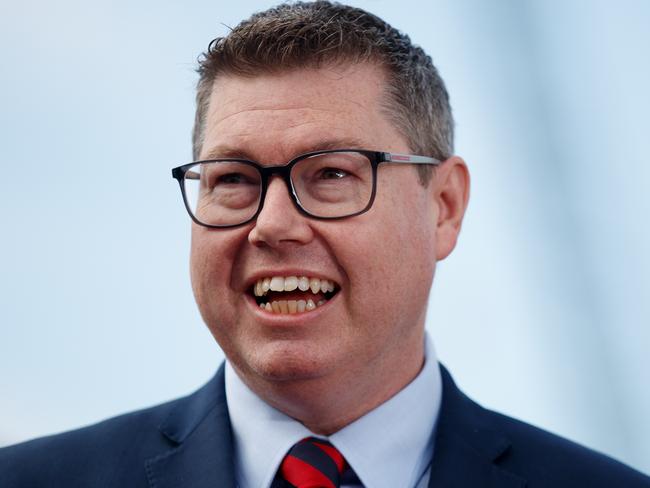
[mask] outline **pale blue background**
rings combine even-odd
[[[468,160],[473,176],[472,200],[458,250],[437,272],[428,322],[439,354],[463,388],[484,404],[558,432],[650,472],[650,260],[648,122],[650,111],[650,1],[443,0],[429,2],[369,0],[356,2],[410,33],[434,58],[448,84],[458,125],[457,152]],[[169,169],[190,159],[195,58],[212,39],[267,2],[82,1],[4,0],[0,7],[0,163],[2,168],[0,266],[0,445],[78,426],[188,393],[211,376],[222,356],[198,315],[190,290],[188,268],[189,224]]]

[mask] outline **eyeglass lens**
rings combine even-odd
[[[373,185],[373,173],[371,161],[361,153],[351,151],[319,154],[307,157],[299,161],[292,167],[290,175],[292,184],[300,206],[309,213],[317,217],[342,217],[359,212],[367,206],[371,198]],[[185,173],[184,184],[187,203],[194,216],[204,224],[221,226],[234,225],[245,222],[254,216],[259,207],[262,190],[262,177],[258,169],[252,165],[236,161],[220,161],[218,162],[197,163]]]

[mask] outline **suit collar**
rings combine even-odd
[[[174,403],[171,411],[159,427],[160,432],[169,440],[171,449],[147,460],[145,464],[148,481],[152,488],[168,488],[182,486],[186,488],[213,488],[217,486],[225,488],[235,487],[232,451],[232,436],[224,388],[224,369],[223,364],[210,382],[193,394]]]
[[[438,421],[429,487],[434,488],[469,486],[476,488],[488,487],[511,488],[520,488],[526,485],[525,480],[499,467],[497,462],[510,448],[510,441],[492,427],[485,410],[467,397],[458,389],[446,368],[440,366],[443,382],[443,393],[442,404]]]

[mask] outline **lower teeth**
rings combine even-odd
[[[289,314],[302,313],[306,311],[311,311],[325,304],[327,300],[321,300],[317,303],[310,299],[308,300],[282,300],[265,303],[260,303],[259,307],[271,313],[282,314]]]

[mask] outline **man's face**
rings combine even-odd
[[[436,258],[436,224],[438,212],[431,189],[422,187],[413,166],[385,164],[379,167],[376,199],[368,213],[342,220],[320,221],[305,217],[296,210],[284,183],[278,176],[271,179],[262,211],[254,222],[234,229],[210,229],[193,224],[191,270],[194,293],[203,318],[231,362],[247,382],[277,382],[292,380],[329,379],[346,382],[350,375],[377,375],[398,370],[414,360],[421,363],[424,319]],[[210,101],[200,159],[229,156],[245,157],[266,165],[280,165],[302,153],[318,149],[353,148],[403,153],[410,152],[406,141],[382,112],[384,75],[380,69],[370,64],[265,74],[251,79],[225,75],[216,81]],[[277,313],[260,308],[253,293],[256,282],[270,277],[323,278],[335,284],[335,294],[314,310],[297,313]],[[309,299],[313,291],[274,292],[264,301],[303,298]]]

